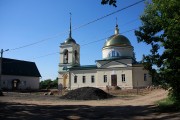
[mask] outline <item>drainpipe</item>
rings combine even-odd
[[[71,72],[69,70],[69,88],[71,91]]]

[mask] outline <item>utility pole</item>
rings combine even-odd
[[[2,63],[3,53],[9,50],[10,49],[6,49],[6,50],[1,49],[0,54],[1,54],[0,59],[0,91],[2,87],[1,88],[1,84],[2,80],[1,81],[2,77]]]

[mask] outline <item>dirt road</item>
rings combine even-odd
[[[0,118],[3,119],[30,119],[28,120],[35,119],[39,120],[42,119],[54,119],[52,120],[61,119],[108,119],[106,120],[113,119],[118,119],[116,120],[124,119],[133,119],[137,120],[142,119],[170,119],[179,120],[180,116],[180,113],[159,113],[155,104],[153,103],[167,97],[167,91],[159,89],[158,90],[154,90],[150,93],[146,95],[142,96],[136,96],[124,98],[115,98],[107,100],[80,101],[74,101],[60,100],[58,96],[43,96],[28,94],[18,94],[14,95],[9,92],[6,96],[0,97]]]

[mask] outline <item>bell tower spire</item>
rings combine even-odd
[[[72,38],[72,34],[71,25],[71,18],[72,14],[70,12],[70,25],[69,34],[69,38]]]
[[[117,16],[116,19],[116,26],[115,31],[115,35],[118,35],[119,34],[119,30],[117,22]]]

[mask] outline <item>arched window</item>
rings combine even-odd
[[[75,50],[74,54],[75,58],[75,63],[78,63],[78,52]]]
[[[118,57],[120,56],[118,52],[114,50],[112,50],[109,54],[110,59],[111,58]]]
[[[68,50],[66,48],[63,53],[63,63],[67,64],[68,62]]]

